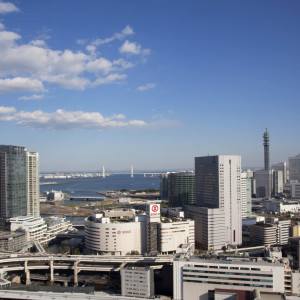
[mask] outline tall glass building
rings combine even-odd
[[[34,152],[27,152],[25,147],[15,146],[0,145],[0,228],[5,230],[5,225],[9,218],[19,216],[24,216],[28,215],[33,216],[39,216],[39,165],[38,154]]]
[[[195,193],[194,189],[195,183],[195,176],[194,172],[181,172],[177,173],[168,173],[168,202],[170,207],[183,207],[186,205],[191,205],[195,204]]]

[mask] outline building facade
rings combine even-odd
[[[300,181],[300,154],[297,155],[289,158],[289,179],[290,181],[294,180],[298,180],[299,183]]]
[[[256,181],[256,197],[259,198],[270,198],[272,193],[272,186],[273,178],[273,174],[272,170],[258,170],[254,171],[254,177]]]
[[[195,202],[195,176],[194,172],[181,172],[177,173],[168,173],[168,201],[169,207],[183,207],[186,205],[193,205]]]
[[[242,219],[243,219],[251,217],[252,213],[252,200],[251,183],[251,179],[249,178],[248,177],[246,172],[242,172],[241,175],[241,209]]]
[[[208,292],[217,288],[226,289],[233,289],[250,290],[259,289],[260,291],[285,293],[284,283],[285,267],[283,263],[276,262],[253,261],[249,259],[226,259],[221,260],[213,259],[206,259],[199,257],[194,257],[190,258],[179,258],[174,260],[173,267],[173,300],[209,300]]]
[[[241,157],[237,155],[217,155],[219,156],[196,157],[195,160],[195,188],[196,206],[209,208],[212,209],[219,209],[224,212],[225,226],[225,240],[226,244],[237,245],[242,244],[242,222],[241,199]]]
[[[286,162],[279,162],[281,163],[273,164],[271,168],[273,169],[271,170],[278,171],[282,171],[283,178],[283,182],[284,184],[287,183],[287,166]]]
[[[113,221],[101,214],[97,214],[86,219],[85,224],[85,246],[94,253],[113,255],[127,255],[133,253],[141,254],[145,252],[146,244],[145,235],[141,233],[145,232],[145,219],[137,218],[132,222],[123,222]]]
[[[0,145],[0,224],[2,229],[8,229],[8,220],[13,217],[20,216],[25,216],[27,215],[37,217],[39,216],[39,163],[38,154],[34,152],[27,152],[25,147]]]
[[[121,269],[121,288],[122,296],[134,297],[147,298],[154,298],[154,270],[150,267],[138,267],[130,266]]]
[[[193,248],[195,244],[195,224],[194,220],[181,220],[183,221],[169,222],[163,222],[159,223],[159,246],[160,253],[164,254],[175,253],[179,245],[184,244],[190,244]]]

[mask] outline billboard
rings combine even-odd
[[[152,217],[160,217],[160,204],[147,204],[146,210],[147,216]]]

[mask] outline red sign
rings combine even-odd
[[[153,205],[152,207],[152,211],[155,212],[157,212],[159,209],[158,205]]]

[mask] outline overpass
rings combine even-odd
[[[0,277],[3,273],[15,271],[23,271],[26,276],[26,284],[31,284],[31,271],[38,270],[45,271],[45,273],[49,273],[48,279],[51,283],[55,281],[55,271],[64,270],[73,270],[74,286],[78,286],[78,275],[81,271],[98,272],[118,272],[128,263],[150,266],[156,269],[161,268],[165,264],[172,264],[174,256],[159,256],[155,257],[135,256],[109,256],[87,255],[51,255],[40,253],[32,255],[30,254],[27,255],[21,254],[4,255],[0,256]]]

